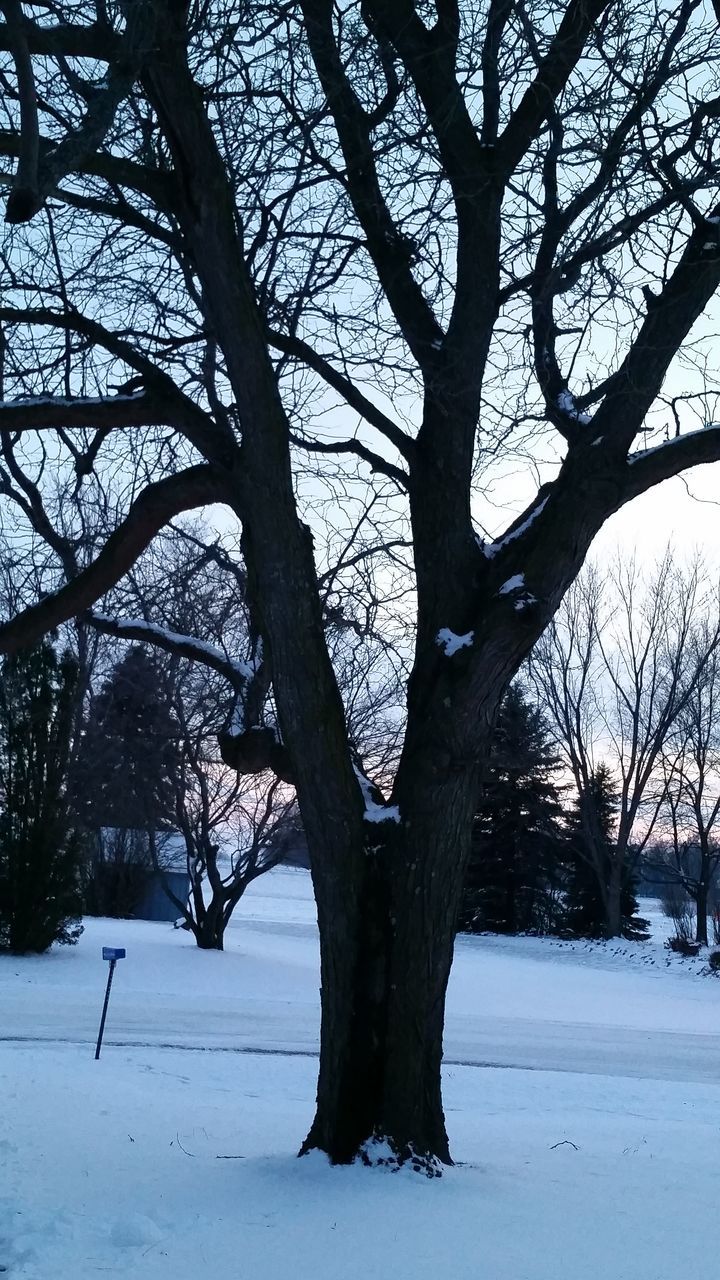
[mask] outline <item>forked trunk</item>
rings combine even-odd
[[[214,921],[208,918],[196,927],[195,934],[198,949],[224,950],[224,932],[222,918]]]
[[[321,1149],[336,1163],[347,1163],[359,1157],[370,1163],[409,1163],[431,1175],[451,1161],[442,1104],[441,1073],[445,995],[452,959],[462,867],[467,856],[476,783],[468,776],[429,796],[424,804],[401,805],[403,824],[383,823],[370,834],[362,879],[347,899],[341,928],[324,891],[323,878],[315,876],[321,939],[322,979],[321,1057],[316,1117],[302,1150]]]

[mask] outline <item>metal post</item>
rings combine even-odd
[[[95,1060],[99,1059],[108,1007],[114,971],[117,960],[124,958],[126,954],[125,948],[104,947],[102,949],[102,959],[109,961],[109,971],[99,1031],[95,1055]]]
[[[116,959],[111,959],[109,963],[109,969],[104,1001],[95,1055],[95,1060],[99,1060],[110,995],[114,972],[116,964]]]

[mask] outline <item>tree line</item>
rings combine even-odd
[[[683,568],[669,552],[643,581],[634,563],[619,560],[603,576],[596,565],[585,570],[501,703],[472,824],[472,843],[457,920],[459,930],[641,939],[648,935],[636,898],[639,880],[668,901],[679,923],[690,897],[694,903],[696,941],[706,943],[720,853],[720,601],[714,581],[698,560]],[[201,947],[222,948],[226,926],[247,885],[305,841],[292,787],[266,772],[252,789],[219,755],[218,728],[233,712],[226,681],[208,681],[205,667],[145,646],[111,643],[95,678],[80,676],[79,659],[48,644],[4,661],[0,793],[0,848],[8,870],[0,903],[15,899],[4,941],[13,950],[39,949],[77,936],[67,922],[69,901],[89,914],[132,915],[150,878],[163,875],[167,838],[180,842],[191,893],[178,898],[165,880],[178,914]],[[369,688],[386,692],[374,701],[366,686],[362,724],[368,742],[387,742],[387,708],[400,702],[400,688],[390,697],[392,667],[380,651],[375,663],[386,670]],[[36,905],[48,898],[58,904],[57,936],[50,938]],[[202,569],[196,569],[194,590],[203,603]],[[208,633],[208,619],[196,614],[196,631]],[[37,944],[28,942],[31,920],[37,922]]]

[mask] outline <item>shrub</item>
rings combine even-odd
[[[690,957],[698,955],[701,948],[701,944],[682,937],[675,936],[667,940],[666,945],[669,949],[678,954]]]

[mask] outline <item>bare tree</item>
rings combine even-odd
[[[618,562],[611,576],[602,580],[596,568],[590,567],[576,581],[529,661],[538,692],[554,723],[558,742],[573,778],[580,805],[583,839],[579,851],[593,868],[605,908],[607,937],[621,933],[623,884],[652,837],[665,788],[656,781],[665,745],[689,712],[706,677],[707,665],[716,662],[720,637],[718,603],[698,564],[683,574],[667,552],[651,579],[645,581],[635,561]],[[593,779],[599,762],[605,763],[618,788],[617,824],[609,860],[606,835],[593,796]]]
[[[188,900],[178,898],[166,880],[165,888],[200,948],[223,950],[225,931],[235,909],[250,883],[283,860],[294,815],[294,793],[270,772],[253,781],[246,779],[224,763],[218,749],[217,695],[204,687],[192,665],[188,671],[170,671],[169,682],[172,686],[170,700],[179,728],[177,760],[170,783],[173,792],[176,828],[184,840],[190,888]]]
[[[139,0],[128,10],[50,0],[39,10],[4,4],[0,150],[17,168],[7,184],[0,488],[50,590],[0,628],[0,649],[8,652],[98,605],[170,520],[204,505],[222,504],[240,524],[252,645],[231,670],[245,719],[232,753],[238,769],[272,767],[295,781],[311,855],[321,937],[322,1028],[317,1113],[303,1149],[322,1148],[335,1162],[372,1157],[374,1137],[431,1172],[450,1157],[439,1087],[445,994],[477,785],[501,694],[549,622],[607,516],[661,480],[720,457],[720,428],[692,431],[673,384],[694,395],[699,367],[714,381],[702,320],[720,281],[717,143],[720,127],[716,17],[691,0],[669,9],[645,0],[567,0],[542,7],[452,0],[297,0],[281,6],[258,0],[186,7],[174,0]],[[386,574],[410,533],[416,610],[402,752],[387,795],[372,790],[370,763],[357,762],[326,637],[321,578],[328,564],[316,513],[326,513],[336,539],[354,522],[347,508],[361,486],[372,493],[398,532],[382,538]],[[533,486],[541,443],[550,441],[547,479],[512,525],[492,539],[473,527],[470,497],[491,479],[496,458],[511,459]],[[262,732],[268,696],[277,708],[279,734]],[[178,645],[147,623],[143,639]]]
[[[663,803],[661,817],[664,833],[669,839],[669,854],[662,867],[665,876],[673,875],[694,903],[696,922],[695,940],[704,946],[708,944],[707,924],[710,894],[720,863],[720,656],[715,649],[703,660],[699,679],[662,754]]]

